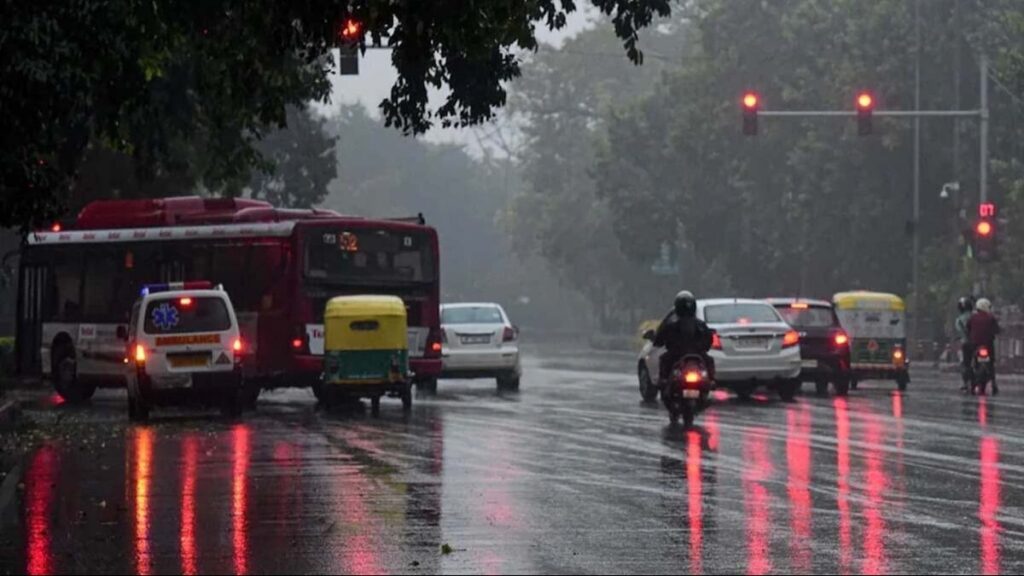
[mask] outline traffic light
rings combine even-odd
[[[359,71],[358,61],[359,49],[363,35],[364,29],[363,22],[357,19],[350,17],[346,17],[341,23],[338,28],[338,39],[340,44],[339,51],[339,75],[358,75]]]
[[[872,132],[872,114],[875,102],[871,93],[865,91],[858,94],[856,101],[856,105],[858,126],[858,135],[870,135]]]
[[[343,20],[339,33],[339,35],[342,41],[350,43],[358,42],[362,36],[363,26],[362,22],[354,18],[349,17]]]
[[[758,110],[760,106],[760,99],[758,94],[749,90],[744,95],[742,99],[743,129],[743,134],[749,136],[757,135],[758,131]]]
[[[991,262],[998,259],[997,244],[997,226],[995,205],[991,203],[984,203],[979,206],[979,216],[974,225],[972,233],[972,252],[974,259],[980,262]]]

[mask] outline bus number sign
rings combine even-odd
[[[358,237],[354,234],[350,232],[342,232],[341,234],[327,233],[323,234],[322,239],[324,245],[337,245],[341,251],[350,252],[359,252],[359,246]]]
[[[979,216],[982,218],[994,218],[996,215],[996,204],[989,202],[979,204]]]

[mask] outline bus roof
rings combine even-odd
[[[311,209],[298,210],[276,208],[266,201],[242,198],[204,198],[196,196],[186,196],[156,199],[102,200],[91,202],[82,209],[74,221],[60,227],[75,230],[125,229],[177,226],[274,222],[324,218],[337,218],[342,216],[333,210]]]
[[[833,300],[838,309],[844,310],[860,308],[883,309],[887,309],[897,311],[905,311],[905,306],[904,301],[898,296],[893,294],[887,293],[864,291],[851,291],[849,292],[841,292],[834,295]]]

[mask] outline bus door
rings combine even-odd
[[[49,291],[48,287],[49,277],[47,268],[43,265],[33,264],[20,267],[16,337],[15,341],[17,368],[18,374],[39,373],[41,369],[40,351],[42,343],[42,328],[44,301]]]

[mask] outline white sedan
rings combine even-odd
[[[500,305],[493,303],[459,303],[441,305],[443,378],[495,378],[499,389],[519,390],[521,369],[518,345],[518,331]]]
[[[697,317],[703,320],[715,331],[714,344],[709,354],[715,363],[716,386],[731,389],[742,398],[749,398],[758,386],[763,384],[774,390],[785,400],[793,399],[800,386],[801,358],[799,344],[799,334],[786,323],[773,306],[763,301],[751,299],[709,299],[698,301]],[[664,349],[653,346],[653,330],[643,335],[648,341],[642,350],[638,365],[641,393],[648,401],[657,396],[656,382],[659,372],[659,359]]]

